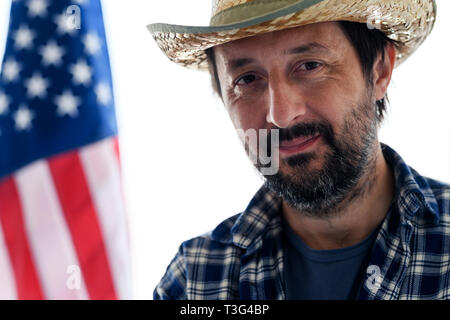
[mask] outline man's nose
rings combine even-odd
[[[301,90],[296,83],[291,83],[285,79],[277,79],[272,79],[269,83],[269,109],[267,112],[266,121],[275,125],[280,128],[286,128],[298,122],[298,118],[306,114],[306,107],[305,98]]]

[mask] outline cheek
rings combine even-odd
[[[335,131],[339,131],[339,128],[343,125],[343,121],[348,114],[352,111],[351,109],[361,101],[361,98],[365,93],[358,82],[350,81],[345,81],[337,79],[329,80],[317,85],[313,89],[309,90],[310,94],[308,94],[308,106],[312,113],[330,123]]]
[[[232,106],[227,108],[230,118],[233,124],[236,129],[241,129],[245,131],[249,129],[253,129],[257,131],[260,129],[267,129],[268,124],[266,122],[266,114],[263,107],[260,103],[255,103],[249,104],[236,104]]]
[[[316,119],[323,119],[329,123],[334,127],[335,124],[339,122],[339,120],[345,112],[345,105],[344,98],[339,87],[335,85],[330,85],[329,83],[315,88],[311,90],[308,96],[308,100],[307,105],[312,117]]]
[[[232,108],[228,110],[230,118],[240,138],[241,142],[249,148],[247,151],[254,155],[257,154],[257,148],[259,144],[259,129],[269,129],[266,120],[265,114],[262,108],[256,108],[253,104],[252,108],[247,107],[237,108]],[[255,140],[249,137],[257,138]]]

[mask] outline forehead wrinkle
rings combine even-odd
[[[327,47],[319,43],[315,42],[310,42],[312,43],[308,43],[289,49],[285,50],[284,49],[282,53],[285,55],[299,54],[306,53],[330,53],[330,49]]]
[[[330,54],[330,49],[323,45],[316,42],[312,42],[289,49],[281,51],[283,55],[290,55],[306,53],[319,53]],[[249,64],[255,62],[256,60],[252,58],[238,58],[225,62],[228,68],[233,71],[239,68]]]
[[[257,64],[266,53],[265,47],[270,51],[284,42],[289,42],[288,46],[282,45],[279,49],[279,55],[295,55],[320,54],[333,60],[340,60],[347,52],[343,42],[336,33],[340,33],[340,28],[330,30],[330,25],[336,23],[323,23],[319,24],[267,33],[248,38],[240,39],[216,46],[214,51],[216,59],[216,64],[221,64],[226,72],[233,73],[251,64]],[[326,42],[316,40],[319,38]]]
[[[281,51],[283,55],[308,54],[313,54],[317,53],[318,54],[333,55],[333,51],[328,47],[317,42],[311,42],[309,43],[303,44],[292,48]],[[249,64],[254,63],[257,61],[255,58],[247,57],[230,58],[229,60],[224,57],[224,63],[228,70],[234,71]]]

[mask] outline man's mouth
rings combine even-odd
[[[295,154],[306,151],[308,149],[314,145],[321,136],[320,134],[315,134],[317,135],[296,138],[289,141],[284,141],[280,143],[279,148],[280,154],[286,156]]]

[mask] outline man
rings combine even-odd
[[[436,8],[433,0],[371,1],[296,0],[278,1],[256,0],[216,0],[210,27],[191,27],[156,24],[148,26],[158,44],[171,60],[186,67],[210,70],[214,86],[242,138],[249,155],[266,181],[243,212],[223,222],[209,234],[184,242],[154,292],[154,299],[450,299],[449,251],[450,247],[450,186],[422,176],[408,166],[396,152],[378,141],[378,130],[386,105],[386,94],[394,67],[411,55],[430,33],[434,22]],[[267,170],[267,162],[263,155],[269,155],[276,170]],[[252,130],[260,132],[256,141]]]

